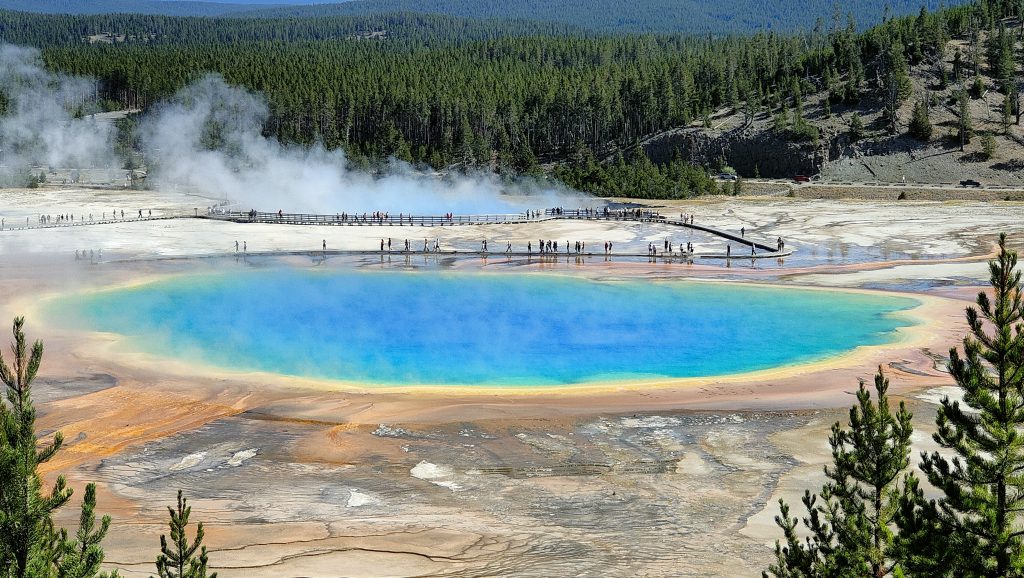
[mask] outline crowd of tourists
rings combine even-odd
[[[95,222],[96,220],[93,213],[75,215],[74,213],[62,213],[57,215],[47,214],[41,214],[37,215],[37,224],[41,226],[62,225],[91,222]],[[114,210],[110,212],[110,220],[125,220],[125,211],[123,210]],[[137,219],[152,218],[152,212],[151,208],[145,215],[143,209],[138,209]],[[101,212],[100,221],[108,221],[107,212]],[[0,219],[0,229],[6,227],[6,219]],[[26,226],[30,226],[30,217],[26,217]]]
[[[440,252],[441,249],[439,239],[435,239],[432,243],[424,237],[421,251],[425,253],[428,252]],[[393,251],[393,239],[389,237],[385,239],[381,237],[379,247],[380,252],[387,252],[389,253]],[[412,252],[414,249],[414,243],[408,239],[404,239],[401,252]],[[323,249],[326,251],[326,241],[324,241]]]
[[[671,239],[664,239],[662,247],[663,255],[673,255],[677,246]],[[692,256],[694,249],[692,242],[687,242],[684,246],[681,242],[678,246],[679,254]],[[654,243],[649,243],[647,252],[649,256],[658,256],[658,246]]]
[[[357,213],[340,212],[335,214],[333,218],[329,215],[316,215],[286,214],[280,209],[275,213],[260,213],[254,208],[245,213],[249,222],[266,221],[310,222],[332,224],[355,224],[378,225],[389,224],[406,225],[423,224],[454,223],[456,217],[454,213],[446,212],[440,218],[433,216],[415,216],[411,214],[400,213],[396,216],[386,211],[380,211]],[[230,215],[229,212],[212,207],[207,207],[207,215]]]
[[[661,218],[657,212],[638,208],[593,208],[565,209],[561,207],[554,207],[542,210],[528,210],[523,213],[529,220],[550,216],[628,218]],[[559,242],[555,239],[538,239],[535,246],[532,240],[526,242],[525,255],[588,254],[585,240]],[[427,219],[401,213],[396,218],[385,210],[359,214],[337,213],[333,219],[338,223],[390,224],[396,222],[413,224],[414,219]],[[396,249],[393,238],[381,238],[378,247],[380,252],[441,252],[440,239],[431,240],[424,238],[420,246],[418,241],[403,239]],[[671,238],[665,238],[660,243],[648,242],[646,254],[650,257],[674,256],[692,257],[695,251],[693,243],[688,241],[676,244]],[[40,225],[91,222],[97,221],[93,213],[83,214],[41,214],[36,217]],[[274,213],[260,213],[253,209],[246,213],[250,221],[257,221],[264,215],[284,221],[285,215],[281,209]],[[750,248],[752,257],[757,254],[757,244],[752,241],[745,241],[746,227],[739,227],[739,240]],[[515,248],[511,240],[505,240],[503,249],[505,254],[524,254],[522,246]],[[681,211],[679,218],[683,225],[694,225],[695,216]],[[604,255],[612,255],[614,244],[610,241],[603,241],[602,250]],[[124,220],[126,216],[125,210],[114,210],[109,213],[111,219]],[[480,241],[479,253],[493,253],[487,239]],[[452,224],[459,217],[447,211],[439,219]],[[784,252],[786,244],[782,238],[777,237],[775,245],[776,252]],[[235,241],[235,252],[247,252],[247,242]],[[145,211],[138,209],[137,219],[152,218],[152,210]],[[733,258],[733,253],[731,244],[726,244],[725,258]],[[108,220],[108,214],[105,210],[99,217],[100,222]],[[328,244],[325,238],[321,244],[321,248],[326,254]],[[0,217],[0,231],[6,227],[6,220]],[[76,258],[85,258],[85,251],[76,252]],[[209,207],[207,213],[212,214],[219,211],[214,207]],[[430,217],[435,223],[438,217]],[[26,217],[26,227],[30,223]]]
[[[91,249],[86,250],[84,249],[80,250],[76,250],[75,255],[75,260],[83,260],[87,259],[94,262],[97,258],[102,258],[102,248],[101,248],[97,250]]]

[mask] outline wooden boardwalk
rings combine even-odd
[[[732,258],[739,259],[789,256],[792,251],[779,251],[777,246],[746,238],[744,235],[708,226],[667,218],[654,211],[632,209],[609,211],[594,209],[548,209],[543,211],[532,211],[528,213],[433,216],[402,214],[397,215],[364,213],[351,215],[346,213],[322,214],[248,212],[231,212],[213,213],[199,217],[242,223],[257,223],[290,225],[412,227],[476,226],[498,224],[524,224],[556,220],[579,220],[659,223],[703,232],[740,244],[735,254],[705,255],[701,258]],[[744,250],[753,247],[756,251],[751,255],[745,254]],[[644,254],[629,254],[640,257],[651,256]],[[514,255],[529,255],[517,251]],[[506,254],[502,252],[489,254]],[[561,253],[571,255],[575,253]]]
[[[140,218],[136,217],[89,219],[83,219],[54,221],[46,223],[38,222],[33,222],[26,224],[13,224],[6,219],[0,231],[14,231],[36,229],[55,229],[124,223],[151,221],[172,220],[195,217],[188,215],[164,215],[150,217],[146,216]]]
[[[676,252],[651,255],[643,253],[613,251],[608,253],[587,251],[578,253],[574,252],[545,253],[517,251],[443,250],[435,251],[405,250],[327,250],[284,250],[227,252],[193,255],[148,256],[141,259],[131,258],[103,260],[104,263],[144,261],[166,261],[232,258],[242,259],[251,258],[300,257],[315,259],[325,259],[329,257],[371,257],[403,259],[421,258],[474,257],[485,259],[517,258],[552,263],[560,262],[609,261],[624,259],[646,260],[650,263],[669,263],[690,264],[699,259],[727,259],[725,254],[709,254]],[[728,258],[734,261],[776,259],[788,256],[792,252],[774,253],[763,252],[752,255],[735,254]],[[83,257],[87,262],[90,257]]]
[[[577,220],[646,223],[656,223],[703,232],[737,243],[737,250],[728,254],[691,254],[680,251],[665,252],[657,245],[655,254],[614,252],[608,253],[562,251],[547,253],[516,251],[398,251],[315,251],[316,254],[331,255],[461,255],[535,257],[624,257],[674,261],[699,259],[756,259],[785,257],[793,252],[786,250],[778,251],[776,246],[750,239],[740,234],[712,227],[664,217],[655,211],[634,209],[617,210],[591,209],[548,209],[515,214],[435,215],[348,213],[325,214],[246,212],[232,211],[203,214],[188,214],[135,217],[38,223],[14,226],[7,222],[2,230],[49,229],[194,218],[243,223],[320,226],[417,227],[441,227],[527,224],[558,220]],[[310,251],[273,252],[277,255],[289,254],[304,255]],[[250,257],[264,254],[249,252]],[[745,250],[753,248],[748,255]]]
[[[230,211],[205,215],[200,217],[242,223],[253,223],[297,225],[342,226],[408,226],[431,227],[497,224],[513,224],[544,221],[552,218],[531,218],[524,214],[494,214],[474,215],[430,216],[406,214],[393,215],[389,214],[374,215],[369,213],[351,214],[346,213],[322,214],[247,212]]]

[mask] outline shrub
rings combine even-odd
[[[817,127],[801,119],[793,124],[789,131],[789,139],[796,142],[811,142],[816,144],[820,136],[820,132]]]

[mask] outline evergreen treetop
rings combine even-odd
[[[43,349],[43,342],[36,340],[29,349],[24,332],[24,317],[14,319],[13,328],[12,365],[8,365],[0,351],[0,380],[5,385],[7,404],[0,403],[0,561],[8,576],[21,578],[29,575],[33,552],[45,542],[51,513],[69,500],[72,493],[63,476],[58,476],[49,495],[43,495],[38,466],[48,461],[61,447],[64,438],[60,432],[55,433],[52,442],[40,444],[35,432],[35,410],[31,396],[31,387],[41,364]]]
[[[35,411],[32,399],[32,385],[42,361],[43,345],[38,339],[30,348],[24,334],[24,318],[15,318],[14,323],[13,365],[7,365],[0,351],[0,378],[6,389],[6,404],[0,401],[0,577],[5,578],[117,578],[117,572],[107,575],[99,570],[104,558],[100,542],[104,539],[110,524],[110,516],[104,516],[97,528],[95,516],[96,493],[94,484],[87,485],[81,511],[79,528],[72,538],[65,529],[56,529],[52,521],[52,513],[70,499],[73,490],[67,487],[63,476],[58,476],[49,496],[42,495],[38,466],[48,460],[60,449],[63,438],[60,432],[55,433],[52,442],[40,444],[35,432]]]
[[[897,543],[894,528],[903,488],[917,485],[913,474],[906,475],[902,486],[897,482],[909,464],[909,457],[912,415],[902,401],[895,412],[891,409],[887,393],[889,382],[880,368],[874,379],[875,401],[863,381],[859,385],[856,405],[851,408],[848,427],[844,429],[838,422],[833,425],[829,441],[832,450],[833,464],[824,468],[827,480],[818,496],[806,491],[802,500],[809,515],[802,521],[808,535],[801,541],[796,518],[789,518],[789,506],[780,499],[780,515],[775,521],[783,530],[785,544],[776,542],[776,561],[763,575],[781,578],[800,577],[884,577],[899,571]]]
[[[1019,524],[1018,514],[1024,507],[1024,327],[1021,322],[1024,311],[1016,253],[1006,248],[1006,235],[1000,235],[998,256],[989,265],[992,294],[980,292],[975,306],[965,312],[970,333],[963,341],[962,352],[955,348],[950,351],[949,371],[963,392],[963,401],[943,398],[937,418],[938,431],[933,436],[936,442],[954,456],[937,452],[922,455],[921,467],[930,482],[943,496],[930,504],[940,534],[932,536],[932,549],[954,548],[959,554],[960,567],[953,569],[953,574],[963,576],[1024,576],[1023,530]]]
[[[202,545],[204,534],[203,523],[198,523],[194,540],[190,544],[186,530],[191,510],[183,496],[183,492],[178,490],[176,508],[168,506],[171,542],[169,546],[166,535],[161,535],[161,553],[155,561],[159,578],[216,578],[217,572],[207,574],[208,557],[206,547]]]

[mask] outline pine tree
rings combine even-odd
[[[217,573],[207,574],[208,557],[206,547],[201,544],[204,534],[203,523],[198,523],[194,541],[190,546],[186,530],[191,509],[187,504],[187,500],[183,496],[183,492],[179,490],[177,496],[177,510],[168,505],[170,533],[173,546],[168,546],[166,535],[161,535],[161,555],[155,560],[159,578],[216,578]]]
[[[963,403],[946,398],[942,400],[936,421],[939,430],[932,436],[942,448],[955,454],[951,460],[938,452],[922,455],[921,468],[932,485],[940,491],[942,497],[929,503],[919,517],[935,519],[929,538],[932,559],[945,556],[949,550],[957,552],[958,567],[947,566],[946,573],[959,576],[1024,576],[1023,529],[1019,526],[1017,513],[1024,507],[1024,328],[1024,301],[1021,290],[1021,273],[1016,270],[1017,254],[1007,249],[1005,235],[1000,235],[998,256],[989,265],[992,296],[984,291],[977,296],[977,307],[968,307],[966,314],[970,334],[963,340],[963,352],[951,349],[948,370],[964,394]]]
[[[67,531],[62,529],[60,533],[60,544],[58,570],[58,578],[87,578],[100,575],[100,566],[105,558],[100,543],[108,532],[111,521],[109,516],[103,516],[97,529],[95,516],[96,494],[95,484],[90,483],[86,487],[81,510],[79,528],[74,537],[69,537]],[[111,578],[115,578],[118,572],[114,572]]]
[[[997,144],[994,137],[990,133],[986,133],[981,139],[982,151],[982,156],[987,160],[991,159],[995,155]]]
[[[820,531],[813,533],[811,537],[800,539],[798,527],[799,519],[790,517],[790,507],[785,501],[780,499],[780,515],[775,518],[776,523],[783,531],[786,546],[776,540],[775,549],[776,563],[770,566],[767,571],[762,572],[763,578],[774,576],[778,578],[810,578],[822,575],[819,545],[823,542],[830,543],[833,537],[817,522],[820,520],[818,508],[816,504],[817,496],[806,490],[802,500],[811,518],[803,520],[806,526],[816,528]]]
[[[895,515],[903,491],[897,481],[909,464],[909,457],[912,415],[901,401],[895,413],[890,409],[887,393],[889,383],[880,367],[873,384],[877,396],[873,402],[865,383],[861,381],[857,394],[858,403],[851,408],[848,429],[843,429],[838,422],[833,425],[829,440],[833,456],[833,465],[824,469],[828,479],[818,496],[806,491],[802,500],[810,516],[802,520],[810,536],[801,541],[796,530],[796,519],[789,519],[789,507],[780,499],[780,515],[775,521],[783,530],[786,545],[776,542],[776,562],[762,575],[782,578],[818,576],[870,576],[880,578],[899,572],[898,544],[893,532]],[[916,487],[916,478],[908,473],[901,487]]]
[[[915,103],[913,110],[911,120],[908,129],[910,135],[919,140],[928,141],[932,135],[933,129],[929,116],[928,104],[922,100]]]
[[[960,91],[957,96],[959,105],[958,110],[958,135],[960,143],[960,150],[963,151],[966,144],[970,143],[973,132],[969,103],[966,93]]]
[[[5,384],[8,406],[0,402],[0,564],[9,570],[9,575],[20,578],[27,576],[33,555],[46,541],[51,513],[69,500],[72,492],[66,485],[64,477],[59,475],[48,497],[42,494],[38,466],[49,460],[61,447],[63,439],[61,432],[55,433],[52,442],[40,446],[35,431],[35,411],[31,396],[31,385],[37,374],[42,360],[43,344],[37,340],[29,350],[23,330],[25,318],[14,319],[13,367],[7,365],[0,351],[0,380]]]
[[[863,138],[864,134],[864,126],[863,121],[858,113],[854,112],[852,116],[850,123],[848,134],[851,142],[856,142]]]
[[[73,490],[66,487],[63,475],[58,477],[49,497],[42,496],[38,466],[51,458],[61,447],[63,438],[60,432],[55,433],[53,441],[39,449],[34,426],[35,412],[31,396],[31,385],[41,364],[43,345],[37,340],[29,351],[23,330],[24,318],[16,318],[14,322],[14,368],[7,367],[0,352],[0,378],[6,386],[9,408],[0,401],[0,568],[6,569],[2,576],[22,576],[68,578],[118,577],[117,571],[109,575],[99,571],[104,555],[100,543],[106,535],[110,522],[109,516],[104,516],[99,529],[95,530],[95,485],[88,484],[83,502],[79,529],[74,539],[70,539],[65,529],[55,529],[50,514],[70,499]]]
[[[1009,129],[1012,122],[1012,101],[1013,97],[1011,93],[1004,96],[1004,97],[1001,109],[1001,123],[1002,133],[1005,135],[1009,133]]]
[[[885,48],[880,56],[881,61],[879,67],[879,84],[883,97],[884,108],[883,115],[887,122],[891,133],[895,135],[898,131],[898,109],[911,93],[912,86],[902,45],[894,40]]]

